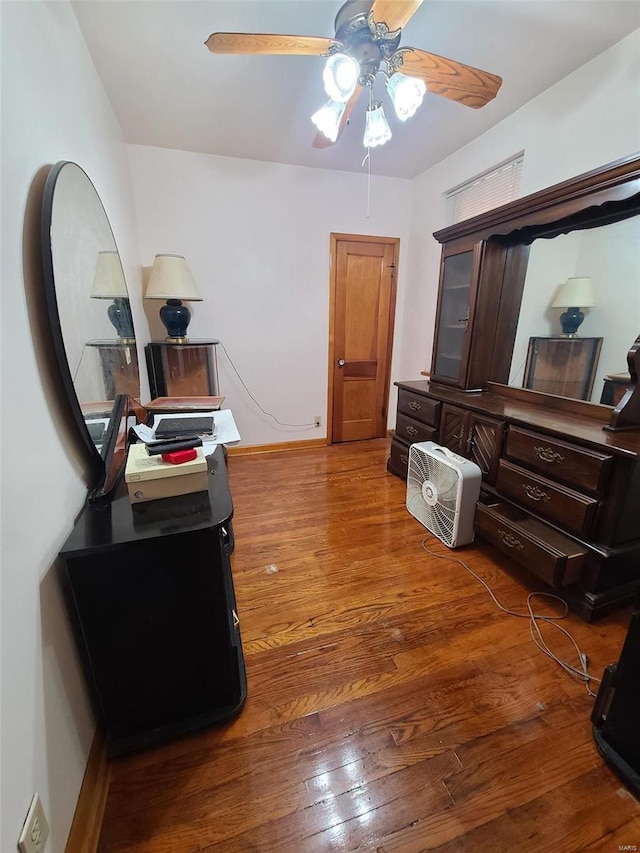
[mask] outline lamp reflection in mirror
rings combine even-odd
[[[160,318],[167,331],[166,340],[171,343],[186,343],[188,339],[186,334],[191,315],[189,308],[181,303],[184,301],[203,301],[184,257],[171,254],[157,254],[154,260],[145,296],[149,299],[165,299],[166,303],[160,310]]]
[[[114,250],[98,252],[92,290],[90,296],[97,299],[113,299],[113,303],[109,307],[107,311],[108,317],[115,328],[120,342],[125,343],[131,343],[135,342],[135,336],[128,293],[121,262],[118,252]]]
[[[588,277],[569,277],[559,288],[551,307],[568,309],[559,316],[563,335],[569,337],[577,337],[577,331],[584,319],[582,308],[590,308],[595,306],[594,292],[592,280]]]
[[[426,86],[423,80],[405,75],[400,72],[396,72],[389,77],[386,84],[387,90],[393,104],[397,116],[401,121],[405,121],[414,115],[422,102],[426,91]]]

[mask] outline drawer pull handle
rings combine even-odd
[[[510,533],[504,530],[500,529],[498,531],[500,537],[502,541],[507,547],[519,550],[523,549],[524,547],[523,543],[518,539]]]
[[[408,458],[407,454],[400,454],[400,459],[403,464],[408,464]]]
[[[523,488],[527,497],[532,500],[537,501],[549,502],[552,498],[545,492],[541,490],[536,486],[532,486],[527,484],[523,484]]]
[[[547,463],[563,462],[565,458],[560,454],[552,450],[552,447],[544,447],[538,446],[534,448],[538,457],[543,461]]]
[[[417,435],[418,431],[418,429],[412,425],[408,425],[405,427],[407,434],[413,436]]]
[[[419,411],[421,408],[421,404],[415,400],[411,400],[408,405],[409,405],[409,408],[413,411]]]
[[[454,433],[452,437],[453,439],[457,441],[461,441],[464,433],[464,428],[461,428],[459,432],[460,433]]]
[[[235,610],[232,610],[233,626],[238,628],[239,624],[239,620],[240,621]]]

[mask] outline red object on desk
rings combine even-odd
[[[180,464],[196,458],[197,454],[197,449],[195,448],[188,449],[166,453],[161,456],[163,461],[173,464]]]

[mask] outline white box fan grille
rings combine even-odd
[[[448,546],[452,548],[468,544],[474,540],[474,523],[476,503],[479,497],[481,478],[481,470],[476,464],[431,441],[411,445],[409,454],[406,505],[409,512],[426,528]]]

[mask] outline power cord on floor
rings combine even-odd
[[[260,411],[267,416],[272,418],[279,426],[315,429],[316,427],[314,423],[294,424],[282,422],[274,415],[264,409],[251,393],[236,367],[227,350],[223,343],[219,340],[218,344],[222,349],[232,368],[247,394]]]
[[[566,629],[559,625],[558,621],[567,617],[569,610],[565,601],[560,597],[550,593],[542,592],[531,592],[527,597],[526,604],[527,612],[519,612],[503,606],[498,600],[489,585],[467,565],[464,561],[449,554],[438,554],[426,546],[427,537],[421,541],[422,548],[433,557],[450,560],[459,564],[479,582],[486,590],[497,607],[506,614],[520,618],[528,619],[532,641],[540,651],[561,666],[566,672],[584,683],[588,694],[595,698],[597,694],[590,689],[590,681],[599,684],[601,680],[589,674],[588,667],[588,659],[586,653],[582,652],[574,639]],[[551,650],[542,635],[539,623],[545,623],[554,627],[566,636],[574,646],[580,663],[578,667],[573,666],[560,658]],[[559,602],[563,608],[563,612],[556,616],[546,616],[536,613],[533,608],[532,602],[535,597],[550,599]]]

